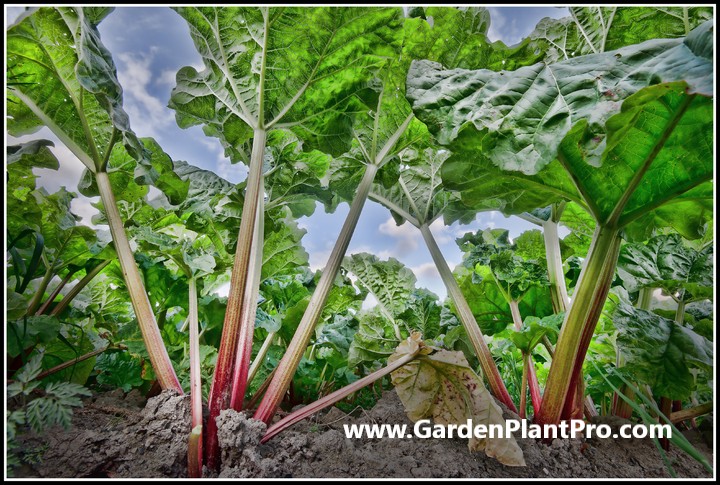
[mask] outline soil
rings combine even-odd
[[[222,462],[219,477],[247,478],[318,477],[459,478],[463,477],[620,478],[671,477],[652,439],[558,439],[548,445],[532,439],[517,439],[528,465],[524,467],[507,467],[481,453],[470,453],[464,439],[350,439],[344,437],[343,424],[362,423],[407,424],[412,427],[395,392],[388,391],[373,409],[351,416],[335,408],[300,423],[265,444],[258,444],[266,425],[231,410],[223,411],[218,420]],[[35,462],[16,471],[17,477],[186,477],[187,441],[190,430],[188,398],[167,391],[146,401],[133,391],[125,396],[120,390],[90,398],[84,406],[75,411],[72,427],[68,430],[57,428],[38,436],[26,435],[20,439],[26,461]],[[667,456],[678,477],[712,477],[702,466],[679,450],[671,448]],[[712,461],[712,451],[702,440],[699,433],[688,433],[692,443]],[[628,422],[614,418],[601,418],[599,422],[604,422],[614,427]],[[518,417],[505,410],[505,419]],[[217,476],[206,470],[206,476]]]

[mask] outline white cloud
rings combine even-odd
[[[434,263],[430,262],[427,262],[410,268],[419,280],[422,279],[431,279],[440,278],[440,275]]]
[[[164,102],[151,94],[148,89],[153,79],[152,65],[157,48],[152,46],[147,53],[135,53],[125,52],[118,55],[118,79],[123,87],[125,96],[124,107],[133,123],[133,130],[140,136],[148,136],[158,138],[162,129],[174,125],[174,113],[166,107]]]
[[[488,31],[488,39],[492,41],[502,40],[508,46],[516,44],[522,40],[522,35],[518,27],[517,17],[506,15],[500,8],[494,7],[490,7],[491,21]],[[512,10],[504,9],[505,13]]]
[[[380,224],[378,228],[380,233],[390,236],[396,240],[396,244],[393,253],[402,255],[414,251],[418,248],[421,235],[417,228],[410,223],[406,222],[399,226],[397,226],[393,218],[389,217],[386,221]]]
[[[95,208],[92,204],[98,202],[99,197],[88,198],[81,195],[71,201],[71,211],[75,214],[81,217],[81,224],[97,229],[101,227],[109,227],[105,225],[98,226],[92,222],[92,217],[99,214],[99,210]]]
[[[323,270],[326,264],[331,253],[331,249],[326,250],[322,251],[312,251],[307,249],[309,256],[309,268],[313,271]]]

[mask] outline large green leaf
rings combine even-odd
[[[329,346],[337,352],[344,358],[342,363],[347,364],[347,357],[356,332],[358,323],[352,315],[335,315],[333,321],[322,324],[317,327],[315,331],[316,336],[315,345],[325,345]]]
[[[77,7],[43,8],[28,12],[7,31],[8,87],[8,131],[15,136],[33,132],[45,125],[93,172],[102,171],[106,155],[120,135],[128,152],[135,158],[144,162],[146,155],[144,148],[130,128],[128,115],[122,109],[122,92],[111,55],[101,42],[97,25],[112,9],[86,9]]]
[[[292,218],[279,219],[273,227],[266,223],[266,231],[263,246],[261,281],[284,274],[291,274],[301,267],[307,266],[309,256],[300,242],[307,231],[299,228]]]
[[[509,47],[500,41],[490,42],[487,35],[490,24],[490,11],[484,7],[430,7],[424,8],[416,7],[417,11],[405,22],[407,55],[413,59],[429,59],[440,63],[447,68],[457,68],[474,69],[483,68],[495,70],[506,69],[511,70],[518,67],[532,64],[542,59],[544,52],[540,50],[527,39],[517,45]]]
[[[638,309],[621,300],[617,305],[612,319],[619,332],[617,340],[621,352],[625,359],[625,365],[637,378],[650,385],[656,393],[674,400],[686,399],[693,390],[692,368],[711,369],[713,365],[713,347],[711,342],[688,328],[654,313]]]
[[[598,221],[627,227],[626,236],[644,235],[665,225],[673,227],[688,239],[700,237],[712,212],[708,210],[710,187],[707,182],[712,176],[712,101],[704,96],[686,94],[686,84],[670,83],[646,87],[624,101],[621,112],[607,120],[607,143],[601,143],[595,151],[588,151],[588,143],[594,139],[586,120],[581,120],[568,134],[559,146],[559,157],[534,176],[508,170],[501,178],[514,183],[516,190],[510,193],[513,205],[503,207],[506,212],[528,211],[534,204],[538,207],[563,200],[574,201],[586,209]],[[485,162],[467,158],[467,152],[453,157],[446,162],[442,177],[450,187],[463,191],[463,199],[468,205],[486,207],[489,203],[483,194],[494,193],[496,188],[484,189],[491,184],[478,185],[473,182],[488,175]],[[458,141],[474,143],[472,134],[461,134]]]
[[[441,350],[428,356],[430,348],[425,349],[415,359],[392,373],[392,381],[410,419],[416,422],[422,419],[431,418],[439,425],[464,424],[470,419],[475,427],[480,424],[489,425],[505,425],[501,409],[484,385],[482,380],[469,366],[461,352]],[[478,438],[473,435],[469,438],[468,447],[471,451],[484,451],[487,456],[492,457],[509,466],[524,466],[525,462],[522,451],[513,437]],[[405,341],[387,361],[392,362],[400,358],[409,351],[416,351],[411,342]]]
[[[618,272],[627,290],[633,292],[646,287],[659,287],[671,294],[682,292],[677,298],[686,302],[711,298],[713,294],[713,247],[709,245],[699,251],[685,245],[678,234],[670,234],[653,238],[646,243],[626,244],[621,248],[618,263]]]
[[[388,208],[397,224],[401,224],[406,220],[416,226],[429,225],[442,215],[446,223],[451,223],[459,220],[463,223],[468,223],[474,219],[475,211],[466,210],[460,203],[456,194],[444,189],[440,175],[440,170],[444,161],[449,155],[448,150],[427,148],[419,151],[411,149],[399,154],[400,170],[398,182],[386,188],[382,183],[375,183],[369,197]]]
[[[346,151],[350,138],[345,110],[353,95],[373,73],[376,65],[396,55],[399,42],[397,34],[402,12],[398,8],[292,7],[177,7],[176,11],[187,21],[192,37],[204,63],[204,70],[198,72],[192,67],[183,67],[177,74],[178,84],[172,94],[170,104],[181,127],[203,124],[207,134],[219,137],[233,162],[245,159],[242,149],[251,136],[253,128],[266,128],[270,125],[290,128],[311,146],[333,154],[340,154]]]
[[[394,258],[390,258],[386,261],[381,261],[377,256],[366,253],[358,253],[345,258],[342,266],[357,277],[357,283],[371,293],[378,301],[382,310],[386,317],[392,319],[406,308],[410,295],[414,288],[416,277],[412,271]]]
[[[654,40],[608,52],[579,57],[549,65],[542,63],[508,72],[503,71],[451,69],[445,71],[439,64],[428,61],[416,61],[411,65],[407,80],[407,94],[415,113],[437,137],[438,141],[458,153],[453,141],[463,129],[473,131],[474,156],[487,159],[506,170],[517,170],[527,174],[534,174],[554,160],[561,140],[579,120],[587,120],[595,146],[604,142],[604,126],[607,119],[615,113],[623,99],[649,84],[685,80],[691,92],[711,96],[713,91],[712,70],[712,22],[705,22],[684,39]]]
[[[498,287],[491,278],[486,278],[477,284],[473,280],[474,271],[458,266],[453,273],[458,282],[459,286],[468,303],[473,314],[484,335],[493,335],[503,330],[513,322],[512,316],[508,302]],[[454,305],[450,306],[454,311]]]
[[[364,288],[356,289],[346,272],[342,267],[329,294],[323,310],[322,317],[325,321],[334,319],[335,315],[347,312],[356,313],[360,311],[363,302],[366,298],[368,291]]]
[[[455,269],[454,274],[460,288],[467,301],[474,316],[484,335],[493,335],[500,332],[514,322],[507,297],[509,291],[517,296],[522,293],[519,305],[521,317],[536,316],[541,318],[553,314],[552,303],[548,288],[543,285],[536,284],[531,280],[525,284],[500,287],[489,267],[479,265],[473,270],[460,266]],[[522,291],[516,291],[521,285]]]
[[[711,7],[623,7],[619,6],[605,7],[569,7],[570,16],[559,19],[545,18],[540,21],[528,38],[532,40],[531,45],[545,52],[544,60],[549,63],[582,55],[604,52],[653,39],[684,37],[694,28],[703,22],[712,18],[713,14]]]
[[[423,288],[419,289],[415,289],[410,296],[405,310],[396,317],[409,328],[422,334],[424,340],[431,340],[437,338],[440,333],[440,316],[442,308],[437,296],[433,293]]]
[[[348,356],[348,367],[354,367],[363,362],[370,363],[377,361],[384,362],[395,350],[401,340],[397,337],[393,323],[376,307],[371,310],[358,313],[359,326],[350,346]]]
[[[474,270],[473,277],[473,283],[479,283],[488,280],[498,286],[503,296],[507,299],[521,302],[531,288],[539,288],[541,293],[549,286],[545,262],[544,247],[541,252],[542,259],[526,259],[520,256],[523,251],[517,252],[517,245],[510,242],[508,231],[503,229],[478,230],[475,234],[469,232],[455,241],[464,252],[463,259],[463,266]]]
[[[268,136],[266,143],[264,175],[264,185],[267,198],[265,205],[265,211],[271,211],[277,207],[288,207],[294,217],[311,216],[315,209],[315,201],[321,201],[327,208],[330,204],[331,196],[322,181],[330,164],[330,157],[316,150],[304,153],[301,149],[301,142],[295,136],[283,131],[273,131]]]
[[[528,317],[519,331],[513,331],[508,333],[508,337],[523,354],[529,354],[541,342],[544,337],[557,332],[557,328],[554,328],[553,323],[556,323],[557,319],[552,317],[542,319],[535,317]]]

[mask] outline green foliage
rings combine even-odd
[[[357,7],[179,7],[204,66],[181,68],[169,102],[180,127],[201,125],[206,135],[218,138],[231,162],[247,163],[254,130],[268,131],[262,163],[264,201],[262,262],[253,346],[255,356],[266,338],[270,346],[248,391],[252,396],[284,355],[317,286],[321,272],[311,272],[298,219],[312,215],[319,203],[330,213],[342,202],[351,202],[367,169],[378,170],[368,196],[388,209],[397,224],[408,222],[422,229],[442,217],[445,224],[473,221],[478,211],[495,210],[547,222],[552,207],[563,212],[558,223],[569,231],[560,244],[566,279],[572,298],[597,228],[617,228],[624,239],[612,294],[594,330],[583,375],[589,393],[604,411],[622,379],[650,385],[655,394],[688,401],[711,396],[713,313],[713,50],[712,10],[705,7],[570,7],[571,17],[542,20],[530,36],[513,47],[487,40],[490,12],[482,7],[412,7],[405,18],[401,8]],[[189,388],[188,277],[197,280],[202,392],[207,397],[228,300],[219,294],[229,284],[247,183],[233,184],[210,171],[171,158],[153,139],[133,135],[112,58],[100,41],[97,25],[113,9],[59,7],[33,9],[7,30],[7,126],[10,136],[28,135],[46,125],[86,167],[77,190],[88,197],[98,196],[97,173],[107,172],[157,326],[183,387]],[[35,169],[59,169],[52,142],[38,139],[7,147],[7,358],[17,371],[8,387],[7,437],[12,452],[16,435],[27,428],[40,432],[55,424],[67,426],[87,384],[102,388],[147,389],[155,377],[115,250],[105,233],[82,225],[71,209],[78,195],[63,188],[51,194],[36,185]],[[414,364],[417,376],[429,371],[435,391],[442,374],[475,380],[479,361],[452,304],[417,286],[413,272],[397,260],[356,253],[344,259],[293,381],[288,404],[308,403],[365,376],[384,363],[413,331],[443,350]],[[555,344],[564,315],[552,313],[543,233],[533,229],[512,240],[505,229],[487,229],[457,239],[464,259],[453,275],[488,343],[512,397],[519,397],[522,354],[532,352],[541,385],[553,362],[539,342],[546,337]],[[659,288],[684,306],[684,314],[671,309],[638,310],[625,300],[643,288]],[[49,311],[98,264],[108,264],[56,317]],[[108,344],[124,345],[39,380],[39,373]],[[346,410],[375,403],[379,390],[366,388],[343,401]],[[35,314],[58,280],[68,277],[68,285],[43,314]],[[510,302],[517,302],[524,325],[515,332]],[[626,364],[607,376],[597,367],[614,366],[619,353]],[[108,224],[102,201],[94,224]],[[362,309],[369,293],[379,304]],[[17,454],[10,453],[8,464],[19,463]]]
[[[618,265],[618,272],[628,291],[633,292],[641,288],[661,288],[677,300],[689,302],[713,297],[713,249],[711,244],[698,251],[687,246],[678,234],[656,236],[645,243],[627,244],[621,249]]]
[[[115,388],[120,388],[127,392],[133,388],[142,385],[143,381],[142,376],[142,366],[138,359],[133,358],[128,352],[115,352],[102,354],[97,360],[96,368],[100,372],[97,377],[97,382],[102,385],[106,385]]]
[[[36,379],[42,370],[43,352],[37,352],[13,377],[14,381],[7,385],[7,398],[20,405],[19,409],[12,410],[8,409],[6,413],[7,439],[10,457],[6,466],[10,471],[15,466],[19,465],[19,460],[14,451],[18,448],[15,440],[20,431],[26,426],[36,433],[41,433],[58,424],[66,429],[70,426],[74,408],[82,406],[81,396],[91,396],[90,391],[84,387],[75,383],[59,382],[48,382],[42,383]]]
[[[693,389],[692,367],[710,372],[713,364],[713,354],[712,343],[689,328],[651,312],[638,309],[622,301],[618,301],[612,320],[619,331],[617,339],[628,369],[636,378],[650,385],[657,394],[675,400],[687,399]]]

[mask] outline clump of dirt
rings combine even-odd
[[[39,436],[30,434],[22,439],[22,447],[28,449],[45,449],[39,462],[32,467],[39,477],[178,477],[187,475],[187,442],[190,431],[190,405],[189,396],[179,396],[175,391],[168,391],[148,400],[143,410],[144,399],[132,392],[125,397],[120,389],[111,393],[102,394],[85,402],[85,406],[76,410],[73,417],[73,426],[69,429],[55,428]]]
[[[222,457],[221,478],[344,477],[429,478],[490,477],[593,478],[627,477],[632,478],[669,477],[668,470],[651,439],[558,439],[548,446],[533,439],[517,439],[527,462],[527,467],[507,467],[481,453],[470,453],[464,439],[408,439],[346,438],[343,429],[345,424],[406,424],[413,428],[395,391],[384,394],[373,409],[352,417],[335,408],[302,422],[264,444],[259,444],[266,428],[263,423],[231,410],[223,411],[217,420]],[[34,472],[41,477],[186,477],[187,457],[187,440],[190,430],[189,399],[169,392],[149,400],[143,410],[134,403],[100,401],[105,410],[95,409],[98,398],[76,414],[73,429],[52,431],[40,437],[29,438],[28,447],[42,439],[48,446],[41,462],[34,466]],[[670,449],[668,457],[678,477],[711,477],[702,467],[677,449]],[[601,418],[600,422],[616,427],[627,422],[611,418]],[[702,443],[692,443],[708,454],[712,452]],[[504,408],[504,418],[519,418]],[[108,409],[125,410],[108,416]]]

